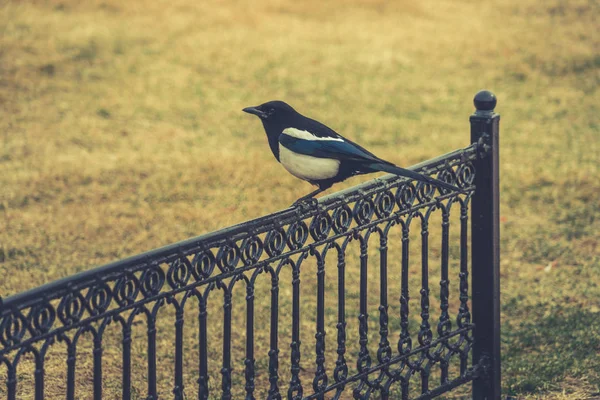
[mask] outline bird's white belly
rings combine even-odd
[[[312,181],[328,179],[336,176],[339,170],[340,162],[339,160],[324,158],[319,158],[296,153],[280,145],[279,148],[279,160],[286,170],[295,176],[303,180]]]

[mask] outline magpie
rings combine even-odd
[[[289,173],[318,187],[318,189],[298,199],[294,204],[307,200],[328,189],[335,183],[343,181],[352,176],[376,172],[386,172],[428,183],[453,191],[457,191],[461,189],[447,183],[413,171],[396,166],[392,163],[379,158],[361,146],[343,137],[327,126],[317,121],[302,115],[289,105],[282,101],[270,101],[258,106],[243,108],[244,112],[255,115],[260,118],[267,136],[270,149],[275,157]]]

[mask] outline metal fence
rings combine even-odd
[[[317,204],[293,208],[119,261],[0,300],[0,379],[4,379],[0,394],[9,398],[106,398],[109,382],[118,387],[118,398],[266,398],[270,399],[379,398],[431,398],[472,381],[472,397],[479,399],[500,399],[499,316],[498,142],[499,116],[493,112],[496,101],[491,92],[481,91],[475,97],[476,112],[471,116],[471,145],[411,168],[461,187],[461,192],[452,192],[394,176],[386,176],[323,198]],[[439,241],[429,234],[439,228]]]

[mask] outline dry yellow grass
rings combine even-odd
[[[600,80],[600,41],[595,30],[600,13],[597,1],[427,1],[423,2],[360,0],[330,2],[258,1],[38,1],[0,1],[0,294],[4,297],[97,265],[287,207],[311,188],[288,175],[271,157],[260,124],[239,110],[272,99],[286,100],[302,112],[315,117],[387,159],[406,166],[468,144],[468,118],[473,94],[483,87],[493,90],[499,98],[498,110],[501,114],[502,259],[504,384],[506,394],[539,398],[588,398],[600,392],[599,252],[600,134],[598,87]],[[51,395],[62,392],[61,379],[47,379]],[[80,398],[91,389],[82,367]],[[107,381],[107,398],[117,397],[119,387]],[[143,365],[139,365],[136,388],[143,394]],[[338,185],[338,189],[358,183],[363,177]],[[56,371],[65,363],[56,356]],[[170,341],[162,343],[167,358]],[[165,339],[172,327],[165,322]]]

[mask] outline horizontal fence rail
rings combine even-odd
[[[58,370],[63,379],[61,396],[70,399],[86,397],[75,392],[86,386],[95,399],[102,399],[107,386],[108,365],[116,364],[121,398],[224,398],[314,399],[335,398],[431,398],[471,381],[488,382],[490,353],[471,359],[478,338],[471,319],[469,287],[469,209],[474,193],[478,165],[489,151],[481,141],[410,168],[458,186],[461,191],[453,192],[391,175],[321,198],[318,204],[306,204],[93,269],[4,299],[0,306],[0,377],[6,380],[0,394],[11,400],[28,397],[46,398],[48,373]],[[436,246],[434,277],[430,236],[434,222],[440,233]],[[84,363],[90,385],[81,382],[79,363]],[[171,381],[167,392],[162,377],[168,369]],[[457,295],[450,296],[452,280]],[[166,347],[168,356],[158,354]]]

